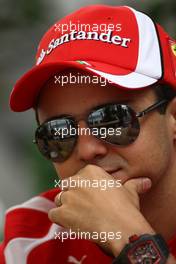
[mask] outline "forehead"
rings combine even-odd
[[[139,102],[141,98],[146,99],[146,94],[151,93],[151,89],[133,90],[126,90],[122,88],[109,83],[102,78],[99,78],[82,71],[78,71],[74,69],[69,69],[61,73],[56,74],[44,85],[41,91],[38,101],[38,105],[37,109],[39,118],[42,122],[51,117],[56,116],[62,114],[67,114],[78,115],[83,114],[88,111],[92,108],[102,104],[114,102],[125,103],[138,100]],[[64,86],[63,84],[62,80],[64,80]]]

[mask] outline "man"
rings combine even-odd
[[[175,194],[176,146],[176,64],[175,41],[169,37],[159,25],[154,23],[149,17],[129,7],[115,7],[99,5],[82,8],[58,22],[45,34],[38,48],[37,57],[37,65],[19,80],[12,91],[10,102],[12,110],[21,111],[34,108],[39,126],[35,134],[35,141],[41,153],[52,162],[58,174],[62,177],[61,190],[57,189],[49,191],[9,210],[6,215],[5,239],[1,247],[1,263],[9,263],[93,263],[127,263],[176,263],[176,242],[175,238],[176,226]]]

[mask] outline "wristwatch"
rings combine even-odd
[[[129,238],[129,244],[126,244],[124,248],[119,255],[112,263],[113,264],[139,264],[165,264],[168,258],[169,254],[169,250],[167,245],[163,237],[159,234],[153,235],[145,234],[140,236],[134,235]]]

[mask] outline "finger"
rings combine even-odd
[[[129,180],[124,184],[124,187],[128,189],[130,191],[134,191],[139,194],[142,194],[147,192],[152,186],[152,182],[150,178],[145,178],[139,177],[141,178],[137,178]]]
[[[59,214],[59,209],[58,208],[55,208],[51,209],[48,213],[48,217],[50,220],[52,222],[60,225],[59,217],[60,219]]]

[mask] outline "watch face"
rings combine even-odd
[[[161,259],[161,255],[156,246],[153,242],[154,241],[144,241],[146,242],[142,242],[131,249],[129,250],[128,254],[128,258],[130,262],[130,263],[134,263],[139,264],[137,263],[145,264],[149,264],[156,263],[154,264],[160,263]]]

